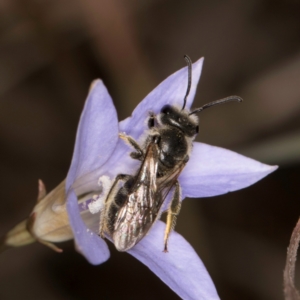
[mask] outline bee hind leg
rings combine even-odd
[[[167,217],[166,227],[164,237],[164,248],[163,252],[168,252],[168,244],[169,236],[171,232],[174,228],[176,223],[176,220],[181,208],[181,200],[180,202],[181,195],[181,191],[180,186],[178,181],[176,181],[175,185],[175,189],[172,201],[171,202],[168,210]]]

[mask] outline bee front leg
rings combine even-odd
[[[134,159],[136,159],[142,161],[144,158],[144,152],[137,142],[131,137],[127,135],[120,133],[119,132],[119,137],[122,139],[136,150],[136,152],[134,152],[130,153],[130,156]]]
[[[169,236],[171,232],[174,228],[176,223],[176,220],[181,208],[181,202],[180,200],[181,196],[181,192],[180,185],[178,181],[176,181],[175,185],[175,189],[172,201],[171,202],[168,210],[166,226],[164,238],[164,248],[163,252],[168,252],[168,242]]]

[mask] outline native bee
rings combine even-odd
[[[132,248],[144,237],[161,214],[161,209],[169,193],[172,193],[170,204],[167,211],[167,219],[164,240],[164,252],[168,252],[168,241],[170,233],[174,226],[181,207],[181,190],[178,178],[188,161],[192,148],[192,144],[198,132],[198,118],[195,114],[209,107],[231,101],[243,101],[239,96],[232,96],[211,102],[197,109],[190,111],[186,108],[186,102],[191,88],[192,66],[191,60],[186,54],[184,57],[188,65],[188,82],[182,108],[165,105],[157,116],[150,112],[148,123],[149,128],[146,139],[142,146],[131,137],[120,133],[121,138],[131,146],[135,151],[129,154],[132,158],[141,161],[141,165],[135,175],[121,174],[117,175],[106,198],[100,218],[100,236],[104,238],[108,233],[118,251],[126,251]]]

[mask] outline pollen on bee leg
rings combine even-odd
[[[104,206],[104,202],[110,189],[111,185],[111,181],[109,177],[105,175],[104,175],[100,177],[98,181],[98,185],[102,187],[102,189],[101,194],[93,196],[91,203],[88,204],[88,208],[91,213],[93,214],[97,213],[102,210]]]

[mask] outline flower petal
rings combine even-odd
[[[166,224],[158,220],[147,236],[140,241],[137,245],[128,252],[143,263],[174,291],[183,299],[187,299],[208,300],[219,299],[216,289],[204,265],[192,247],[182,236],[175,232],[172,232],[169,242],[169,253],[163,253],[163,237]]]
[[[149,116],[149,111],[158,114],[163,106],[168,104],[182,107],[187,87],[188,73],[187,67],[184,67],[167,78],[145,97],[143,101],[136,107],[132,114],[132,116],[120,122],[120,131],[125,133],[137,139],[147,128],[147,124],[145,121]],[[204,58],[202,58],[193,64],[192,71],[192,83],[190,93],[188,97],[186,107],[190,108],[193,102],[201,72]]]
[[[111,155],[118,141],[118,123],[117,114],[111,98],[107,90],[102,81],[96,80],[87,98],[80,120],[77,132],[76,141],[71,166],[68,173],[66,184],[66,191],[73,184],[76,179],[101,167]],[[95,176],[95,182],[97,182],[97,178]]]
[[[201,143],[194,142],[192,154],[190,160],[179,178],[182,188],[182,194],[186,197],[209,197],[218,195],[241,189],[250,186],[278,168],[275,166],[270,166],[259,162],[236,153],[229,150]]]
[[[97,172],[100,168],[107,160],[113,152],[118,140],[118,121],[116,112],[112,100],[105,87],[102,81],[98,80],[93,83],[93,86],[87,98],[80,120],[77,132],[76,141],[71,166],[68,173],[66,181],[67,208],[69,219],[78,250],[83,253],[90,263],[95,264],[100,264],[109,258],[109,252],[105,242],[87,228],[81,217],[78,205],[78,201],[73,188],[74,188],[77,194],[82,193],[81,185],[88,191],[94,190],[90,186],[97,186]],[[77,180],[85,175],[91,175],[84,178],[87,180]]]
[[[91,264],[95,265],[100,264],[104,262],[108,259],[110,255],[108,247],[104,240],[87,228],[80,215],[77,199],[75,192],[71,189],[68,194],[68,198],[67,207],[69,215],[69,220],[74,234],[77,250],[83,254]]]

